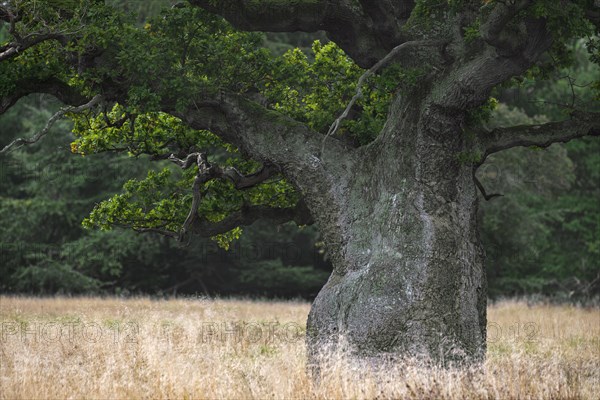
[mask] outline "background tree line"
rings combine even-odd
[[[0,291],[11,293],[136,293],[165,294],[200,293],[312,298],[326,280],[331,268],[319,246],[319,237],[314,227],[299,229],[290,224],[274,227],[260,222],[244,230],[244,235],[226,250],[210,239],[195,238],[185,246],[163,237],[122,230],[100,231],[82,229],[81,222],[97,202],[119,191],[125,181],[124,176],[142,175],[156,164],[148,159],[134,161],[126,155],[102,154],[86,158],[70,153],[70,121],[59,121],[42,142],[0,158]],[[503,194],[488,201],[481,199],[482,236],[487,254],[487,266],[490,297],[536,294],[571,300],[591,299],[600,295],[600,146],[598,139],[588,138],[561,145],[555,144],[548,149],[518,148],[492,156],[480,170],[478,176],[487,193]],[[582,89],[599,73],[587,59],[586,50],[580,43],[573,43],[578,55],[574,67],[549,75],[543,83],[524,80],[515,88],[498,88],[494,96],[498,101],[486,110],[490,126],[538,123],[556,119],[568,104],[591,104],[599,99],[586,98]],[[47,96],[30,96],[0,117],[0,147],[17,137],[30,136],[44,127],[47,120],[61,105]],[[310,46],[315,39],[326,40],[323,35],[297,34],[267,34],[264,40],[267,47],[278,54],[298,46],[310,56]],[[157,0],[146,2],[113,2],[138,16],[140,24],[171,2]],[[0,43],[6,39],[5,32],[0,30]]]

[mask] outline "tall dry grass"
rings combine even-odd
[[[302,302],[280,302],[194,299],[159,301],[138,299],[55,298],[49,299],[0,297],[1,346],[0,355],[0,397],[4,399],[78,398],[261,399],[444,398],[451,399],[598,399],[600,395],[600,310],[540,305],[529,307],[523,302],[502,302],[489,308],[489,346],[487,362],[480,368],[469,370],[447,370],[421,367],[408,362],[396,364],[384,372],[370,373],[340,359],[331,359],[318,385],[313,384],[306,373],[303,330],[310,305]]]

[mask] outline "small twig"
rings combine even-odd
[[[65,113],[78,113],[91,108],[100,102],[102,99],[101,95],[97,95],[87,103],[83,105],[75,107],[74,106],[70,106],[63,108],[50,117],[43,129],[30,138],[17,138],[3,148],[0,152],[0,154],[6,153],[15,146],[17,146],[16,148],[35,143],[47,134],[49,130],[56,121],[64,117]]]
[[[492,199],[492,198],[505,196],[502,194],[496,193],[490,194],[488,195],[485,190],[485,189],[481,183],[475,175],[473,177],[476,185],[487,202],[488,201]]]
[[[324,151],[325,143],[328,137],[334,135],[338,129],[341,123],[348,115],[351,109],[357,100],[363,96],[362,87],[366,80],[369,78],[399,54],[405,48],[417,45],[430,46],[439,45],[442,41],[420,40],[416,41],[411,41],[403,43],[393,48],[388,54],[360,76],[357,85],[356,93],[352,98],[343,112],[332,124],[323,139],[320,154],[322,155]]]

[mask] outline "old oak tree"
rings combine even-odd
[[[160,165],[141,180],[130,179],[121,193],[97,205],[83,224],[107,229],[116,226],[161,233],[186,242],[193,235],[211,236],[225,247],[240,235],[242,227],[262,218],[278,223],[318,224],[334,271],[313,304],[307,324],[308,354],[314,357],[321,348],[342,343],[355,356],[376,361],[396,355],[412,355],[444,362],[483,359],[486,339],[486,285],[477,219],[478,192],[491,199],[474,175],[488,155],[517,146],[545,146],[600,132],[600,113],[566,103],[564,120],[538,125],[486,129],[484,123],[494,105],[491,96],[502,85],[517,85],[519,79],[540,79],[571,61],[567,45],[578,39],[585,40],[592,61],[599,63],[600,9],[594,0],[192,0],[174,6],[142,26],[98,0],[10,0],[0,3],[0,20],[8,41],[0,44],[0,114],[33,92],[50,94],[66,104],[35,137],[19,139],[5,146],[3,152],[40,140],[54,121],[64,116],[74,120],[72,152],[84,155],[109,151],[151,157]],[[262,47],[262,32],[295,32],[325,31],[331,43],[314,43],[312,55],[295,50],[276,57]],[[588,90],[600,89],[594,81]]]

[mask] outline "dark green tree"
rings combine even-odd
[[[39,294],[72,293],[161,293],[168,295],[191,293],[251,295],[287,297],[314,297],[327,278],[327,271],[313,269],[314,261],[321,257],[313,251],[314,229],[305,229],[299,232],[288,225],[277,230],[260,223],[245,231],[242,241],[234,244],[228,252],[207,239],[186,246],[156,235],[145,235],[122,229],[103,231],[82,229],[81,221],[97,203],[117,191],[129,177],[142,174],[153,167],[150,160],[106,153],[88,159],[70,154],[69,145],[74,139],[70,132],[73,125],[61,120],[53,126],[48,138],[38,145],[21,152],[12,152],[1,159],[0,174],[0,224],[3,228],[0,240],[0,291]],[[0,117],[0,143],[9,143],[19,134],[31,135],[43,128],[50,116],[60,107],[50,96],[31,95]]]
[[[128,181],[123,192],[96,206],[85,225],[102,227],[126,226],[140,232],[157,232],[186,242],[192,234],[211,237],[225,247],[241,235],[241,227],[259,220],[319,225],[334,271],[313,304],[308,321],[308,341],[311,358],[326,344],[335,345],[343,338],[350,352],[377,361],[392,355],[416,355],[444,362],[484,357],[486,322],[486,282],[477,224],[477,186],[474,173],[491,154],[519,146],[545,146],[600,132],[600,117],[589,109],[571,109],[564,119],[543,124],[486,129],[483,123],[491,107],[491,90],[520,76],[540,77],[570,62],[567,44],[574,38],[586,38],[593,61],[598,62],[597,32],[600,21],[592,0],[563,1],[537,0],[493,1],[282,0],[238,1],[193,0],[175,7],[142,27],[100,2],[25,1],[5,1],[0,10],[12,39],[0,49],[0,113],[31,92],[50,93],[69,106],[50,119],[68,114],[75,123],[72,151],[83,154],[117,151],[173,162],[160,171],[150,171],[145,179]],[[324,30],[332,43],[313,45],[313,58],[293,50],[276,59],[261,47],[262,35],[243,31],[310,32]],[[47,132],[41,130],[32,140],[15,141],[10,147],[37,140]]]
[[[151,275],[157,266],[149,261],[161,254],[156,240],[127,231],[101,232],[84,232],[80,220],[92,209],[93,205],[120,188],[125,180],[124,171],[135,176],[149,166],[121,156],[103,154],[90,160],[71,156],[68,145],[74,138],[69,133],[72,124],[61,121],[52,127],[51,134],[40,146],[31,147],[22,152],[13,152],[2,158],[0,197],[0,223],[2,227],[0,250],[2,261],[0,265],[0,289],[4,292],[63,293],[91,293],[112,290],[123,285],[122,276],[130,272],[129,266],[142,264],[146,269],[146,276]],[[11,141],[16,133],[36,133],[60,105],[48,96],[33,96],[22,101],[2,116],[0,136],[3,142]],[[134,282],[128,281],[130,289],[136,290]]]
[[[486,261],[491,297],[541,294],[558,300],[589,301],[600,294],[600,264],[594,261],[600,257],[600,206],[598,202],[600,181],[600,143],[591,137],[565,144],[557,143],[544,152],[537,148],[517,148],[495,154],[479,169],[478,174],[486,189],[503,195],[483,204],[482,240],[486,249]],[[496,95],[501,102],[488,123],[497,126],[543,123],[565,117],[565,111],[576,109],[589,109],[600,112],[600,105],[589,87],[598,77],[598,67],[589,60],[585,42],[580,40],[571,45],[573,64],[548,73],[546,80],[526,78],[515,86],[498,90]]]

